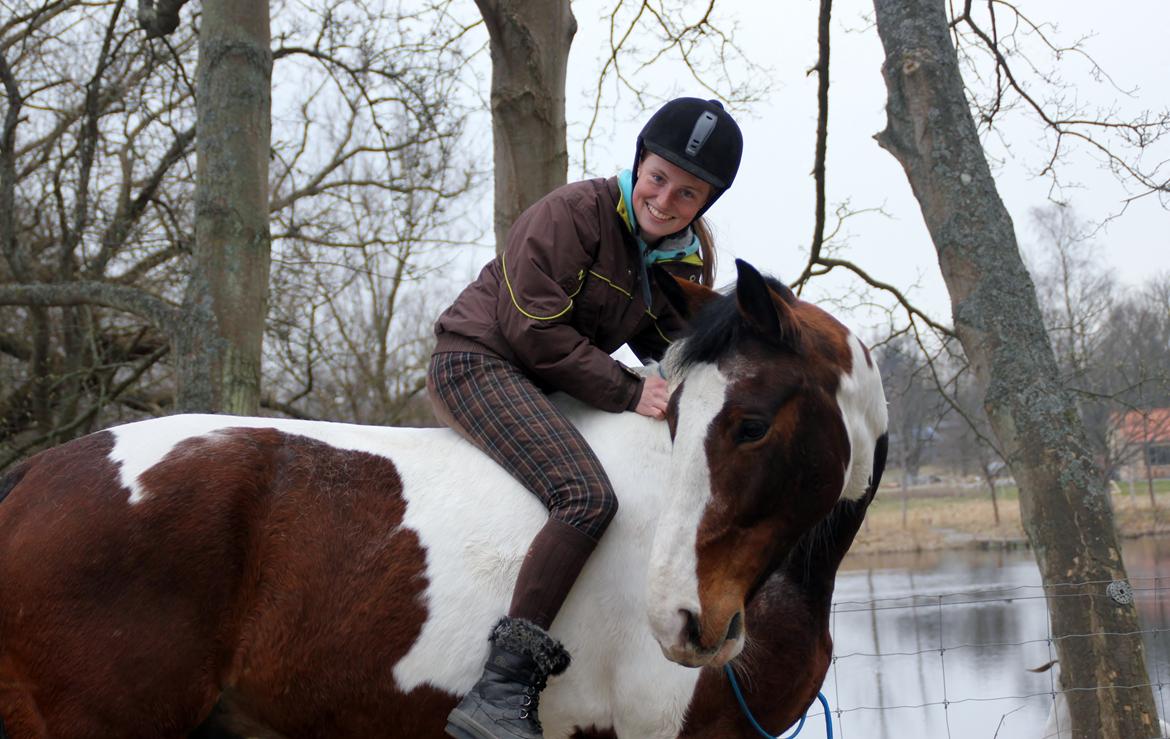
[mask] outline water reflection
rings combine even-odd
[[[1041,735],[1056,686],[1052,674],[1027,671],[1053,659],[1045,601],[1034,559],[1029,551],[953,552],[848,557],[838,576],[834,600],[833,631],[836,659],[823,688],[834,712],[841,711],[835,735],[855,739],[903,739],[913,737],[1035,739]],[[1124,553],[1142,624],[1149,670],[1162,715],[1167,717],[1165,682],[1170,681],[1170,609],[1166,602],[1170,585],[1170,539],[1147,539],[1125,542]],[[805,729],[819,736],[819,719]]]

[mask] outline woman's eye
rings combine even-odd
[[[736,443],[748,443],[760,440],[765,436],[768,430],[768,424],[759,420],[750,419],[742,421],[736,433]]]

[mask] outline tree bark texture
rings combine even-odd
[[[197,77],[197,135],[196,234],[192,272],[185,299],[184,326],[175,339],[175,360],[178,371],[176,409],[255,414],[259,406],[261,349],[267,306],[271,240],[268,222],[268,162],[270,146],[271,79],[272,61],[268,3],[257,0],[207,0],[203,3]]]
[[[1022,262],[1011,219],[999,196],[966,101],[956,53],[949,35],[943,0],[875,0],[877,27],[886,52],[883,72],[888,92],[886,129],[875,138],[903,165],[936,248],[951,299],[955,329],[973,368],[991,423],[1019,487],[1022,518],[1048,593],[1052,632],[1061,665],[1062,685],[1068,692],[1074,736],[1125,739],[1156,736],[1156,710],[1146,668],[1136,609],[1132,604],[1119,604],[1105,594],[1109,582],[1126,578],[1106,491],[1095,471],[1086,433],[1069,392],[1061,385],[1052,348],[1044,329],[1033,283]]]
[[[568,54],[577,25],[568,0],[475,0],[489,32],[492,66],[491,108],[494,149],[494,224],[497,252],[503,249],[509,227],[525,208],[566,181],[568,164],[565,94]]]

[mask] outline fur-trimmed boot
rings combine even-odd
[[[570,658],[563,646],[539,626],[522,619],[504,618],[494,626],[490,639],[492,644],[482,677],[448,717],[447,734],[458,739],[544,739],[538,715],[539,695],[546,685],[549,677],[561,674],[569,666]]]

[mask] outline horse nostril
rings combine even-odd
[[[741,610],[734,615],[729,624],[725,638],[726,641],[732,641],[739,638],[743,631],[743,615]]]
[[[689,643],[696,645],[700,644],[701,635],[701,631],[698,618],[693,612],[687,609],[680,609],[679,612],[684,618],[685,624],[684,630]]]

